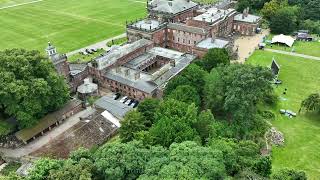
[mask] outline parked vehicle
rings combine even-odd
[[[127,96],[123,97],[120,101],[121,103],[125,103],[128,99],[128,97]]]

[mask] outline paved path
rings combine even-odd
[[[53,139],[60,135],[72,127],[80,121],[79,117],[85,116],[95,111],[91,108],[87,108],[87,109],[80,112],[71,117],[65,121],[60,125],[57,127],[52,129],[52,131],[47,132],[45,135],[40,137],[28,144],[20,148],[14,149],[10,149],[0,148],[0,153],[3,153],[4,158],[5,157],[20,158],[29,154],[37,150],[48,143]]]
[[[281,54],[289,55],[299,57],[310,59],[315,60],[319,60],[320,62],[320,57],[311,56],[303,54],[296,53],[279,50],[265,48],[267,49],[264,50],[268,51]]]
[[[109,48],[106,44],[114,39],[117,39],[126,37],[126,33],[123,33],[123,34],[113,37],[97,43],[74,51],[70,52],[66,54],[68,57],[75,54],[80,52],[84,52],[87,49],[99,49],[103,48],[105,50],[109,50]]]
[[[4,7],[0,7],[0,10],[5,9],[16,7],[25,5],[30,4],[37,3],[42,1],[44,0],[36,0],[34,1],[23,3],[12,5],[11,5]]]

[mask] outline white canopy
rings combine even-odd
[[[275,43],[281,43],[285,44],[290,47],[292,46],[295,40],[295,39],[290,36],[285,36],[287,35],[279,34],[281,35],[274,36],[272,39],[272,44]]]

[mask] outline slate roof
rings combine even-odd
[[[204,21],[210,23],[214,23],[236,13],[237,12],[233,9],[229,9],[225,10],[216,8],[217,7],[213,7],[209,9],[204,13],[193,18],[195,20],[200,21]]]
[[[85,71],[86,67],[87,69],[87,64],[69,64],[70,72],[70,74],[74,76],[84,71]]]
[[[107,52],[102,56],[95,58],[95,62],[96,61],[98,65],[98,69],[101,70],[112,65],[117,62],[118,59],[138,49],[151,44],[154,42],[145,39],[141,39],[139,40],[134,42],[123,46],[114,47],[108,52]]]
[[[176,23],[169,23],[168,26],[168,28],[182,31],[198,34],[205,35],[207,34],[207,31],[205,29],[197,27],[190,26],[184,25],[186,24]]]
[[[164,13],[177,14],[189,9],[196,7],[198,4],[192,1],[186,0],[153,0],[148,4],[153,7],[151,8],[153,11],[164,12]],[[169,4],[172,3],[172,5]]]
[[[115,100],[111,97],[107,96],[103,96],[94,103],[94,105],[98,108],[100,108],[106,110],[116,117],[119,118],[123,118],[128,111],[132,110],[132,107],[129,106],[122,103],[117,100]]]
[[[48,114],[39,121],[39,123],[34,126],[30,128],[23,129],[17,132],[15,135],[18,139],[24,142],[26,142],[49,127],[53,125],[57,122],[61,120],[62,120],[63,117],[61,117],[75,108],[81,105],[81,101],[77,100],[71,100],[73,101],[69,101],[64,107],[59,110],[52,113]]]

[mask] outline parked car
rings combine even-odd
[[[118,93],[116,93],[111,97],[115,100],[119,99],[120,96],[122,96]]]
[[[126,99],[128,100],[124,103],[129,106],[129,105],[131,101],[130,99]]]
[[[133,107],[134,108],[135,108],[139,105],[139,101],[135,101]]]
[[[125,103],[128,99],[128,97],[127,96],[123,97],[120,101],[121,103]]]
[[[132,99],[131,99],[128,105],[129,106],[131,106],[134,102],[136,100]]]

